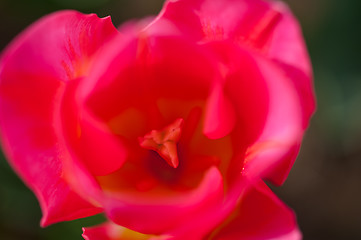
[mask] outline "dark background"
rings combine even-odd
[[[281,198],[295,210],[305,240],[331,239],[361,239],[361,79],[361,0],[287,0],[290,6],[301,23],[314,67],[315,85],[318,103],[318,110],[311,122],[311,126],[306,135],[300,154],[288,179],[283,187],[274,189]],[[26,188],[10,168],[4,158],[0,156],[0,240],[26,240],[39,239],[64,240],[81,239],[81,227],[93,225],[102,221],[104,217],[98,216],[54,225],[44,229],[38,227],[41,216],[39,205],[32,192]],[[101,17],[111,15],[115,26],[126,20],[157,14],[161,8],[164,0],[0,0],[0,50],[4,48],[14,37],[31,23],[45,14],[61,9],[76,9],[86,13],[95,12]]]

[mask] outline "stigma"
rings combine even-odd
[[[151,131],[143,137],[139,137],[138,139],[140,146],[146,149],[152,150],[157,152],[171,167],[176,168],[178,167],[179,163],[177,148],[177,144],[181,136],[181,133],[184,120],[181,118],[177,118],[174,122],[160,130],[153,130]]]

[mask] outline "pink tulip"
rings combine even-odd
[[[315,107],[310,64],[298,24],[286,6],[281,2],[253,0],[168,0],[157,18],[123,24],[117,31],[108,18],[99,19],[96,15],[86,15],[73,11],[62,11],[46,16],[31,26],[8,46],[0,59],[0,127],[2,146],[10,163],[38,198],[43,212],[42,226],[89,216],[103,211],[110,221],[100,226],[84,229],[84,238],[89,240],[106,239],[188,239],[192,240],[207,239],[227,240],[236,239],[286,239],[295,240],[301,238],[293,212],[279,200],[262,181],[266,179],[277,185],[284,183],[297,155],[303,135]]]

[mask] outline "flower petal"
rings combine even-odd
[[[257,139],[263,130],[264,124],[267,117],[268,109],[268,90],[262,74],[253,56],[253,52],[241,48],[228,40],[205,43],[204,47],[215,54],[219,60],[223,71],[224,84],[223,91],[224,98],[228,99],[232,104],[237,120],[237,125],[236,127],[240,129],[240,136],[237,143],[237,148],[241,147],[246,147]]]
[[[291,12],[285,4],[281,2],[276,2],[272,4],[273,8],[278,10],[282,15],[282,17],[277,25],[275,26],[269,46],[267,56],[279,64],[289,78],[294,84],[299,94],[300,101],[303,111],[303,128],[307,127],[311,116],[315,110],[315,96],[312,81],[312,73],[310,61],[302,35],[300,27],[297,21],[291,13]]]
[[[276,196],[262,181],[248,190],[241,198],[238,206],[234,211],[214,232],[210,234],[210,239],[218,240],[235,240],[237,239],[252,240],[273,239],[278,240],[301,240],[301,234],[297,226],[296,220],[293,212],[280,200]]]
[[[212,91],[207,103],[205,120],[204,127],[203,131],[205,135],[211,139],[216,139],[221,138],[225,136],[231,132],[235,126],[236,120],[235,112],[231,103],[229,99],[225,95],[222,88],[221,84],[216,83]]]
[[[289,75],[285,74],[284,69],[280,67],[278,63],[268,59],[246,48],[241,48],[236,44],[226,40],[203,44],[216,54],[222,62],[226,81],[225,86],[225,92],[233,104],[239,124],[237,126],[239,133],[242,137],[239,139],[234,139],[235,146],[248,148],[244,165],[245,171],[254,177],[265,177],[277,184],[282,184],[289,172],[297,155],[304,130],[303,111],[300,105],[301,100],[293,82]]]
[[[120,111],[127,107],[135,107],[140,108],[148,105],[143,112],[149,111],[150,103],[154,103],[161,98],[171,99],[198,100],[205,98],[208,94],[210,86],[218,74],[215,65],[215,60],[200,47],[193,43],[172,35],[167,36],[149,35],[146,31],[140,33],[127,41],[120,37],[107,46],[106,50],[99,56],[99,63],[92,70],[92,74],[84,83],[80,88],[82,98],[88,98],[88,106],[96,116],[105,122],[119,114]],[[152,129],[159,128],[167,124],[160,122],[159,121],[158,126],[152,126]],[[110,109],[102,106],[112,106]],[[188,59],[191,54],[193,59]],[[152,114],[154,115],[154,110],[152,107]],[[187,91],[187,95],[183,94]]]
[[[108,224],[104,224],[93,227],[87,228],[83,228],[83,233],[82,235],[85,240],[110,240],[114,239],[112,235],[111,234],[111,230],[109,226],[107,226],[111,224],[106,223]],[[117,235],[116,237],[118,237]]]
[[[107,222],[100,225],[88,228],[83,228],[83,233],[82,235],[85,240],[113,240],[115,239],[120,240],[165,240],[170,238],[163,236],[148,235],[136,232],[115,224],[111,222]]]
[[[231,39],[238,42],[242,42],[258,49],[263,49],[272,35],[275,26],[279,23],[281,16],[278,7],[274,7],[274,1],[248,0],[241,1],[227,0],[179,0],[175,1],[167,1],[158,19],[167,19],[173,22],[184,33],[190,37],[197,40],[218,40]]]
[[[303,123],[305,129],[311,116],[315,109],[315,104],[313,87],[312,82],[312,72],[309,58],[299,25],[286,5],[279,1],[275,1],[247,0],[243,1],[225,0],[178,0],[176,1],[167,1],[160,15],[152,25],[161,24],[166,20],[185,35],[194,40],[198,41],[231,40],[237,43],[242,47],[254,49],[268,58],[279,64],[279,65],[290,78],[298,91],[300,100],[303,110]]]
[[[86,15],[73,11],[61,11],[43,18],[30,27],[11,44],[3,53],[0,64],[0,122],[1,140],[6,155],[13,166],[26,183],[35,193],[40,203],[43,212],[42,227],[59,221],[70,220],[98,213],[102,210],[89,203],[72,190],[63,177],[62,149],[58,143],[58,137],[54,130],[54,109],[57,109],[60,103],[60,97],[59,92],[63,90],[67,82],[86,73],[87,63],[91,55],[111,36],[116,32],[109,18],[100,19],[93,15]]]
[[[296,51],[295,46],[299,46],[296,54],[302,54],[303,66],[293,65],[292,61],[286,61],[284,57],[277,58],[275,52],[271,57],[269,50],[278,46],[271,40],[275,37],[281,38],[285,37],[285,29],[278,26],[283,20],[283,14],[291,16],[286,7],[273,2],[259,1],[244,1],[240,2],[220,1],[201,0],[197,1],[180,0],[167,2],[160,16],[151,24],[153,28],[165,19],[186,33],[191,39],[206,42],[223,60],[226,67],[225,76],[226,80],[226,94],[234,104],[237,115],[244,124],[244,139],[238,145],[243,146],[257,142],[248,150],[247,165],[247,170],[255,176],[262,176],[268,178],[277,184],[282,184],[288,174],[297,154],[304,129],[314,108],[311,80],[307,75],[305,66],[310,64],[306,60],[306,52],[298,26],[295,26],[293,38],[298,38],[294,46],[289,45],[289,49],[282,49],[286,51]],[[183,19],[193,19],[195,23],[189,24]],[[240,60],[238,55],[247,57]],[[256,36],[251,31],[257,31]]]
[[[298,151],[297,147],[302,139],[303,131],[303,125],[302,110],[300,106],[300,100],[297,92],[293,84],[276,65],[271,62],[261,58],[256,58],[258,67],[263,75],[268,91],[268,115],[261,135],[253,145],[248,150],[245,167],[246,171],[251,175],[259,175],[263,177],[269,178],[276,183],[281,184],[287,176],[292,166]]]
[[[177,0],[175,1],[167,1],[160,15],[155,21],[169,20],[185,34],[196,40],[221,40],[230,39],[242,44],[248,45],[262,51],[263,53],[272,58],[296,67],[309,75],[310,75],[310,66],[308,57],[299,26],[286,5],[278,1],[244,0],[245,1],[223,0]]]
[[[136,196],[119,196],[119,198],[114,198],[105,203],[105,211],[108,217],[117,224],[124,226],[130,229],[144,233],[149,233],[158,234],[166,232],[172,229],[177,229],[187,221],[187,225],[199,223],[192,221],[192,216],[205,214],[220,204],[221,204],[223,196],[223,191],[222,176],[216,167],[211,167],[205,175],[203,180],[196,189],[188,193],[184,193],[180,195],[164,197],[160,199],[142,199]]]
[[[62,96],[62,103],[59,111],[56,116],[59,121],[56,125],[58,128],[58,135],[64,140],[64,144],[70,153],[72,161],[80,161],[87,169],[91,173],[96,176],[103,176],[111,173],[120,168],[126,157],[126,149],[113,133],[112,134],[106,126],[95,118],[84,109],[84,103],[77,96],[76,92],[78,84],[82,82],[83,79],[78,78],[68,84]],[[106,159],[106,161],[102,161],[102,159]]]

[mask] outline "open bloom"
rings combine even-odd
[[[4,51],[0,64],[0,129],[3,148],[11,164],[37,196],[43,212],[42,226],[104,212],[110,221],[100,226],[84,229],[84,239],[299,239],[300,235],[293,212],[280,201],[263,182],[264,178],[278,185],[284,182],[297,155],[304,131],[314,110],[314,102],[309,61],[298,25],[286,6],[279,2],[254,0],[168,0],[158,17],[124,24],[117,30],[108,18],[99,19],[96,15],[86,15],[73,11],[60,11],[45,17],[27,29]]]

